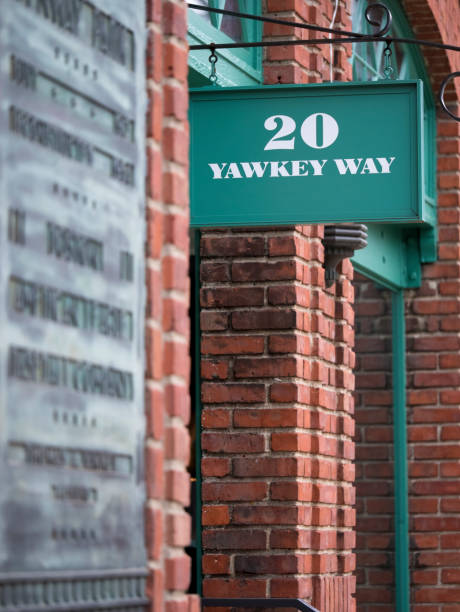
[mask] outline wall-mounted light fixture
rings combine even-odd
[[[355,250],[361,249],[367,246],[367,226],[363,224],[351,223],[350,224],[330,225],[325,225],[323,242],[325,259],[324,258],[325,278],[326,287],[330,287],[336,281],[336,266],[344,259],[353,256]]]

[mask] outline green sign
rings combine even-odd
[[[371,83],[341,83],[314,85],[268,86],[253,88],[204,89],[192,91],[190,116],[191,138],[191,225],[195,227],[213,226],[268,225],[331,222],[421,222],[423,194],[422,131],[423,107],[421,81],[382,81]]]

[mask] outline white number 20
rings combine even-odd
[[[339,132],[339,128],[337,122],[331,115],[324,113],[316,113],[307,117],[303,122],[300,129],[300,134],[305,144],[316,149],[322,149],[331,146],[338,136]],[[273,131],[279,127],[278,131],[265,145],[264,150],[289,149],[294,149],[295,143],[295,136],[289,139],[284,139],[296,130],[296,123],[292,117],[285,115],[274,115],[267,118],[264,123],[264,128],[269,131]]]

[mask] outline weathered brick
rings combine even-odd
[[[221,530],[212,530],[208,529],[203,532],[202,539],[203,547],[208,550],[265,550],[267,547],[267,536],[265,531],[260,529],[236,528]]]
[[[203,336],[201,344],[201,350],[203,354],[221,355],[240,354],[253,354],[262,353],[264,349],[264,338],[261,336],[247,336],[243,335],[233,336],[215,335],[217,336]]]
[[[229,374],[230,362],[226,359],[209,359],[207,360],[203,360],[201,364],[201,375],[203,379],[212,380],[224,380],[228,378]]]
[[[201,306],[208,308],[258,306],[262,306],[264,301],[264,292],[263,288],[255,287],[233,287],[231,288],[217,288],[209,289],[205,288],[201,290]]]
[[[203,593],[205,597],[263,597],[266,592],[266,581],[259,579],[235,578],[230,579],[218,578],[205,578],[203,582]]]
[[[218,499],[222,501],[251,501],[262,500],[267,497],[268,487],[267,483],[258,481],[248,482],[227,482],[207,482],[203,484],[202,493],[204,501],[214,501]]]
[[[264,402],[265,398],[265,386],[261,384],[244,384],[228,383],[224,384],[210,383],[203,383],[201,387],[202,401],[206,403],[257,403]]]
[[[230,517],[229,510],[228,506],[220,505],[212,506],[208,506],[204,505],[202,508],[202,526],[208,526],[227,525],[230,521]]]
[[[243,311],[233,312],[231,316],[231,323],[234,330],[259,330],[282,329],[294,329],[297,319],[296,312],[293,310],[265,309],[256,311]]]
[[[204,236],[201,241],[201,255],[209,257],[218,256],[216,257],[260,256],[264,254],[264,239],[260,236],[255,237],[233,236],[226,236],[218,237]]]
[[[231,464],[230,459],[224,458],[208,457],[202,458],[201,464],[202,476],[207,477],[223,477],[231,473]]]
[[[269,358],[235,359],[233,371],[236,379],[245,378],[258,378],[291,377],[302,375],[302,362],[294,357],[282,358]]]
[[[207,554],[209,555],[204,555],[202,560],[203,566],[203,573],[207,574],[216,575],[224,575],[230,573],[230,558],[228,555],[220,554]]]
[[[253,262],[249,261],[243,262],[233,263],[231,267],[231,279],[236,282],[261,281],[268,281],[293,280],[296,278],[296,263],[293,259],[274,262]]]
[[[265,441],[263,436],[259,434],[235,433],[212,433],[204,432],[202,435],[202,447],[204,451],[211,453],[225,453],[230,454],[253,453],[259,453],[263,451],[265,446]]]

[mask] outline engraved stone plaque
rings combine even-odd
[[[143,458],[144,295],[145,71],[145,0],[2,0],[0,19],[0,192],[0,275],[1,279],[0,426],[0,610],[140,610],[145,602],[143,590],[146,563],[143,520],[144,489]]]

